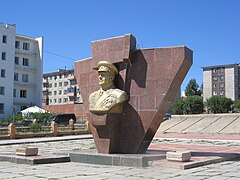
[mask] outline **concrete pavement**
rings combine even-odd
[[[104,180],[111,179],[172,179],[176,180],[179,179],[214,179],[218,180],[225,179],[240,179],[240,160],[235,161],[226,161],[221,163],[213,164],[192,169],[184,170],[169,168],[159,166],[155,167],[138,168],[113,166],[93,165],[72,162],[64,163],[33,165],[18,164],[2,161],[0,163],[0,179],[22,179],[26,180],[30,179],[32,180],[37,179],[60,180],[64,179],[68,180],[81,179],[100,179]],[[187,145],[197,148],[201,146],[202,148],[208,149],[212,147],[217,147],[214,149],[233,148],[240,148],[240,140],[229,139],[221,140],[214,140],[205,138],[206,141],[198,141],[198,138],[193,138],[189,135],[184,138],[178,138],[176,134],[175,138],[171,137],[167,137],[167,135],[163,138],[157,134],[151,146],[155,146],[163,148],[165,147],[174,148],[174,146],[178,146],[187,147]],[[72,140],[71,137],[58,137],[56,141],[41,142],[39,137],[37,142],[32,139],[34,143],[30,143],[28,138],[27,146],[33,146],[38,147],[41,153],[51,153],[55,152],[60,153],[65,153],[76,150],[93,149],[95,148],[93,140],[88,138],[80,138]],[[0,152],[14,152],[16,148],[25,145],[23,144],[11,144],[13,145],[5,144],[0,145]],[[204,139],[203,135],[200,139]],[[59,140],[62,138],[62,141]]]

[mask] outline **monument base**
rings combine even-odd
[[[148,167],[150,162],[158,160],[165,159],[167,154],[163,151],[154,150],[150,150],[143,154],[107,154],[97,153],[96,149],[91,151],[85,151],[73,152],[69,153],[70,159],[71,162],[75,162],[93,164],[107,165],[118,166],[142,167]]]
[[[20,156],[13,153],[1,153],[0,156],[0,161],[7,161],[20,164],[29,164],[27,165],[41,164],[58,163],[69,162],[70,160],[68,155],[63,155],[49,154],[45,155],[27,156]]]

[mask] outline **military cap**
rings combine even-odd
[[[107,61],[99,61],[97,65],[98,66],[92,69],[98,70],[98,72],[110,72],[116,74],[118,74],[118,69],[111,63]]]

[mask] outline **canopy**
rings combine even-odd
[[[25,115],[23,114],[34,113],[47,113],[49,112],[36,106],[31,106],[33,107],[30,107],[21,111],[22,114]]]

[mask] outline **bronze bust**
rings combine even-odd
[[[94,114],[99,115],[110,113],[121,113],[122,111],[122,103],[126,101],[128,98],[128,96],[126,92],[115,87],[114,82],[113,82],[115,77],[118,73],[118,69],[111,63],[107,61],[99,61],[96,68],[93,68],[98,71],[98,79],[99,81],[100,89],[90,94],[89,99],[89,111]]]

